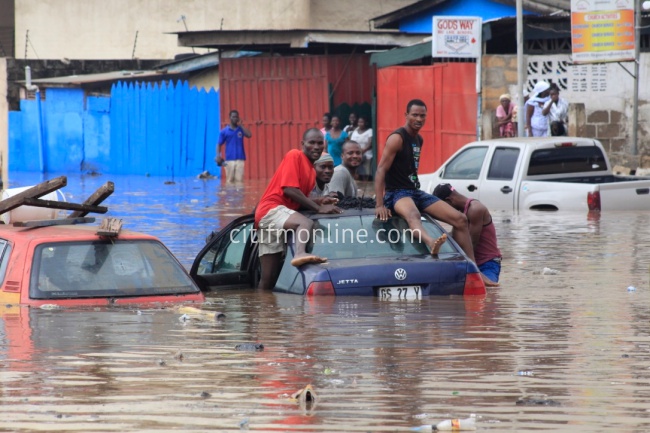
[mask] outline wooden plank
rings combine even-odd
[[[70,218],[51,220],[37,220],[18,222],[12,224],[16,227],[42,227],[60,225],[68,225],[86,223],[91,223],[95,221],[95,217],[81,217],[77,218]]]
[[[114,182],[108,181],[95,191],[87,200],[82,203],[82,205],[95,206],[99,205],[102,202],[114,192]],[[69,215],[70,218],[86,216],[90,211],[77,210]]]
[[[74,203],[56,201],[46,200],[31,198],[23,198],[23,204],[31,206],[57,209],[70,210],[90,212],[99,213],[104,213],[108,212],[108,208],[103,206],[92,206]]]
[[[118,235],[121,229],[122,225],[122,220],[115,218],[104,218],[101,223],[96,233],[100,236],[113,236],[113,237]]]
[[[26,199],[38,198],[67,185],[67,176],[60,176],[60,177],[43,182],[4,200],[0,201],[0,214],[2,214],[12,210],[24,204]]]

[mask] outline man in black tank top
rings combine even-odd
[[[431,250],[431,254],[436,255],[446,239],[446,235],[434,240],[424,229],[421,222],[421,211],[454,227],[451,235],[471,260],[475,259],[466,216],[438,198],[421,190],[417,174],[423,141],[419,133],[426,120],[427,110],[425,103],[417,98],[407,104],[405,116],[406,120],[404,127],[398,129],[388,137],[382,156],[377,168],[375,179],[376,207],[376,218],[386,222],[393,212],[405,219],[411,230],[420,233],[421,238]],[[498,285],[481,274],[487,287]]]

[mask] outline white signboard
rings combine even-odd
[[[433,21],[432,44],[432,57],[454,58],[480,58],[482,51],[482,17],[442,16],[434,16]]]

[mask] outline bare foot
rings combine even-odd
[[[306,264],[313,263],[323,263],[328,260],[315,255],[310,255],[304,254],[306,255],[295,256],[291,261],[291,265],[298,267]]]
[[[447,236],[448,235],[444,234],[441,236],[436,240],[434,242],[430,247],[431,251],[431,255],[436,256],[439,252],[440,249],[444,243],[447,239]]]
[[[481,273],[481,277],[486,287],[499,287],[499,283],[493,281]]]

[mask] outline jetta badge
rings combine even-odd
[[[402,268],[398,268],[395,272],[395,274],[394,274],[396,279],[401,281],[406,279],[407,275],[406,271]]]

